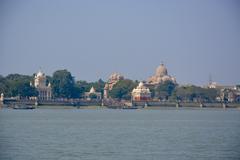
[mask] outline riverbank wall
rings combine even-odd
[[[12,107],[16,105],[20,105],[24,104],[25,105],[46,106],[73,106],[77,107],[82,106],[104,106],[108,108],[114,108],[119,109],[123,108],[150,107],[154,108],[155,107],[196,107],[205,108],[203,107],[210,108],[240,108],[240,103],[219,103],[221,102],[207,103],[187,102],[174,102],[164,101],[166,102],[160,101],[119,101],[111,99],[105,100],[91,100],[75,99],[45,100],[44,101],[38,100],[39,101],[33,100],[27,100],[22,99],[18,100],[5,100],[1,106],[5,106]]]
[[[132,106],[136,106],[151,107],[196,107],[205,108],[203,107],[210,108],[226,108],[224,107],[233,108],[240,108],[240,103],[219,103],[221,102],[206,103],[188,102],[170,102],[152,101],[134,101],[136,102],[132,102]]]

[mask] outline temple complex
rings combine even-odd
[[[174,83],[176,83],[176,79],[175,78],[170,76],[169,74],[168,76],[168,72],[167,69],[163,63],[156,69],[155,75],[151,76],[147,81],[147,84],[154,85],[161,84],[159,83],[164,83],[166,81],[170,81]]]
[[[146,87],[143,82],[140,82],[138,86],[137,87],[133,89],[132,94],[132,100],[135,101],[147,101],[151,99],[151,93],[149,89],[149,88]]]
[[[110,76],[106,84],[105,83],[104,92],[104,98],[108,98],[109,97],[108,94],[109,91],[112,90],[113,86],[119,81],[124,79],[125,78],[121,75],[117,73],[114,73],[111,75]]]
[[[52,98],[52,94],[51,85],[49,82],[47,86],[46,83],[46,78],[45,74],[41,71],[40,71],[35,75],[34,82],[34,87],[37,89],[38,93],[38,99],[41,100],[50,100]],[[32,83],[29,84],[32,85]]]
[[[89,92],[85,92],[85,96],[84,94],[85,99],[89,100],[94,99],[100,100],[102,96],[101,97],[101,92],[96,92],[95,88],[93,87],[92,86]]]

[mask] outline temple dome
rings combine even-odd
[[[142,88],[144,86],[143,82],[140,82],[138,86],[140,88]]]
[[[176,83],[176,79],[175,78],[170,76],[169,74],[168,76],[168,72],[167,69],[163,63],[156,69],[155,75],[151,76],[147,81],[148,84],[156,85],[157,84],[163,83],[167,81],[172,81],[170,82]]]
[[[37,77],[43,77],[44,75],[45,74],[41,71],[40,70],[37,74]]]
[[[172,79],[170,76],[166,75],[165,74],[162,78],[162,81],[171,81]]]
[[[123,79],[123,76],[118,73],[113,73],[111,76],[110,74],[109,81],[113,81],[118,80],[116,81]]]
[[[156,70],[156,76],[162,77],[168,75],[167,68],[163,65],[165,64],[161,64]]]

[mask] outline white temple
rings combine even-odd
[[[41,71],[40,71],[35,75],[34,82],[34,87],[37,89],[38,93],[38,99],[41,100],[50,100],[52,98],[52,94],[51,85],[49,82],[47,86],[46,83],[46,78],[45,74]]]
[[[96,92],[95,88],[92,86],[89,92],[85,92],[85,93],[84,97],[88,100],[89,100],[93,99],[90,97],[93,95],[97,97],[94,99],[100,100],[102,96],[101,97],[101,92]]]
[[[133,89],[132,94],[132,100],[135,101],[146,101],[151,99],[151,93],[149,89],[149,88],[146,87],[143,83],[144,82],[140,82],[138,86],[137,87]]]

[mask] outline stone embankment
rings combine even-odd
[[[16,105],[22,104],[29,105],[36,105],[57,106],[77,106],[75,107],[82,106],[105,106],[108,108],[116,108],[114,109],[121,108],[137,108],[138,106],[145,107],[185,107],[214,108],[240,108],[240,103],[222,103],[218,102],[212,103],[207,103],[187,102],[174,102],[164,101],[166,102],[160,101],[130,101],[113,99],[93,100],[73,99],[62,99],[42,100],[38,100],[16,99],[7,99],[2,102],[1,107],[5,106],[12,107]]]

